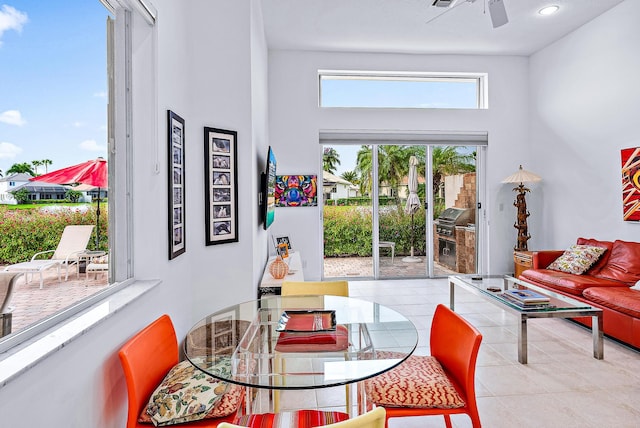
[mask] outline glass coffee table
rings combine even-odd
[[[483,297],[504,309],[520,317],[520,325],[518,332],[518,361],[523,364],[527,364],[527,320],[539,318],[561,318],[592,317],[593,356],[597,359],[604,359],[603,334],[603,314],[602,310],[580,301],[520,280],[511,276],[502,275],[462,276],[449,276],[450,294],[450,308],[455,311],[455,287],[459,286],[473,294]],[[515,288],[520,289],[529,289],[550,298],[549,304],[530,308],[525,308],[511,301],[502,295],[504,291]]]

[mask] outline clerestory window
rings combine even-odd
[[[418,73],[337,71],[321,70],[319,74],[319,106],[325,108],[405,108],[428,109],[487,109],[487,75],[483,73]]]

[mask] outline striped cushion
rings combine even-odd
[[[349,418],[348,414],[340,412],[335,412],[312,410],[301,410],[290,412],[272,413],[247,415],[237,418],[234,424],[245,427],[258,428],[311,428],[324,426],[328,424],[344,421]]]
[[[457,408],[464,407],[465,403],[447,377],[438,361],[433,356],[410,356],[407,360],[393,369],[380,375],[365,381],[365,389],[368,400],[378,405],[392,407],[443,408]],[[378,355],[383,354],[387,358],[392,358],[395,353],[382,351],[378,351]]]
[[[335,331],[326,332],[302,333],[281,332],[279,336],[275,348],[277,352],[330,352],[341,351],[347,349],[349,345],[348,334],[348,329],[343,325],[338,325]]]

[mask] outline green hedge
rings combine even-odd
[[[325,206],[324,211],[324,256],[329,257],[344,257],[351,256],[372,257],[372,222],[371,209],[366,207],[339,207]],[[395,242],[395,255],[409,255],[411,246],[411,216],[393,207],[381,210],[379,217],[380,221],[379,240]],[[425,255],[425,211],[421,208],[414,216],[414,226],[415,234],[414,255]]]
[[[55,213],[44,212],[39,209],[25,210],[18,210],[0,206],[0,264],[11,264],[30,260],[34,254],[41,251],[52,250],[56,248],[65,226],[69,225],[96,224],[96,212],[95,205],[85,211],[79,209],[61,210]],[[106,204],[101,206],[100,225],[100,250],[108,251],[108,223],[107,208]],[[87,248],[91,250],[95,249],[95,229]]]

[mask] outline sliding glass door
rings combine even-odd
[[[324,278],[413,278],[445,276],[454,273],[475,273],[478,259],[475,230],[478,207],[477,164],[476,160],[477,146],[420,144],[394,144],[378,142],[364,145],[323,145],[323,185],[324,203],[323,212]]]

